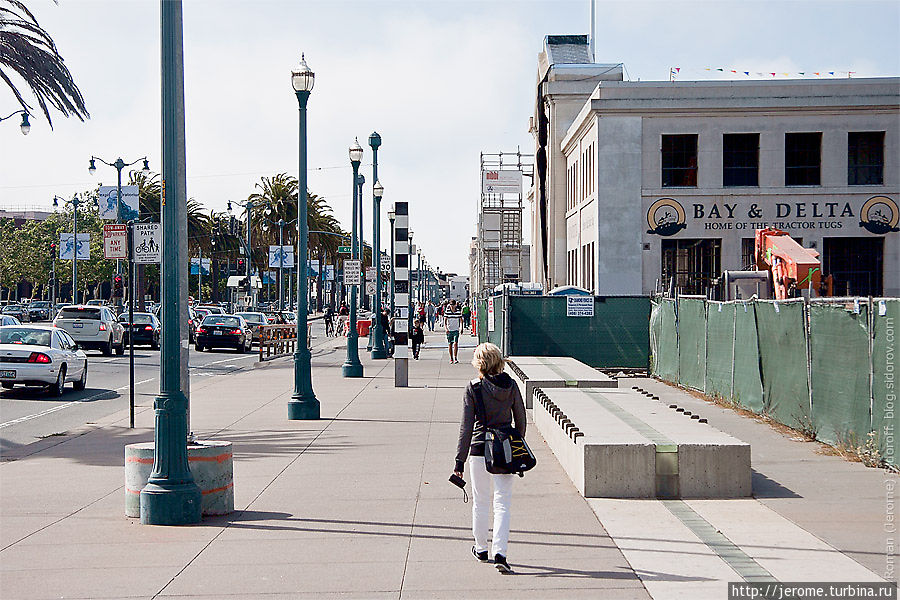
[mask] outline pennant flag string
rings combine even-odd
[[[682,71],[688,72],[702,73],[703,71],[712,73],[714,72],[729,73],[746,78],[754,77],[761,78],[776,78],[780,77],[789,78],[828,78],[845,77],[850,78],[857,72],[853,71],[820,71],[814,72],[808,71],[786,72],[763,72],[721,67],[707,66],[701,70],[678,67],[670,67],[669,71],[670,81],[675,81],[678,75],[683,75]]]

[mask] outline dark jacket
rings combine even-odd
[[[416,343],[420,343],[420,344],[424,342],[424,332],[422,326],[414,326],[412,332],[411,341]]]
[[[505,373],[483,377],[481,385],[485,416],[488,427],[499,427],[509,425],[514,421],[516,430],[524,437],[526,429],[526,415],[524,403],[519,388],[513,379]],[[485,436],[484,426],[477,414],[475,407],[475,395],[472,387],[476,380],[467,385],[464,395],[464,403],[454,471],[462,472],[468,455],[483,456]]]

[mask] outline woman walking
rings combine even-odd
[[[487,562],[492,554],[495,567],[503,574],[512,572],[507,560],[512,485],[514,474],[490,474],[486,469],[484,455],[485,427],[499,427],[513,424],[524,438],[526,427],[526,415],[524,403],[518,386],[504,370],[505,362],[498,347],[490,343],[483,343],[476,347],[472,364],[478,371],[478,378],[466,385],[454,473],[462,478],[467,457],[471,475],[473,495],[472,526],[475,543],[471,551],[478,561]],[[493,538],[489,553],[488,532],[492,499],[493,503]]]

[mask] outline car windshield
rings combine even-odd
[[[18,313],[22,312],[22,308],[19,306],[15,305],[11,305],[9,306],[3,307],[2,312],[2,313],[7,314],[11,314]]]
[[[243,317],[248,323],[257,324],[263,324],[267,322],[263,314],[257,313],[238,313],[238,317],[239,316]]]
[[[30,345],[45,346],[50,346],[51,342],[51,332],[47,330],[23,327],[8,326],[0,329],[0,344]]]
[[[50,304],[49,302],[45,301],[36,301],[38,302],[33,302],[28,306],[31,308],[49,308]]]
[[[132,316],[134,317],[133,323],[138,324],[152,324],[152,318],[150,314],[142,313],[136,313]],[[128,323],[128,315],[129,314],[125,313],[119,316],[119,321],[123,323]]]
[[[223,326],[236,328],[240,326],[239,318],[230,316],[211,315],[204,318],[202,325],[209,326]]]
[[[68,307],[60,310],[59,318],[66,319],[76,319],[101,320],[101,310],[96,308],[74,307]]]

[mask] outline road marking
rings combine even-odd
[[[154,379],[156,378],[148,378],[150,379],[143,380],[135,383],[135,387],[136,386],[156,380]],[[116,392],[121,391],[128,389],[130,384],[129,385],[125,385],[115,389]]]
[[[0,424],[0,429],[23,422],[47,415],[77,404],[91,401],[114,392],[112,391],[105,391],[89,397],[71,402],[47,409],[39,413],[37,413],[6,422]]]
[[[256,354],[247,354],[249,355],[220,360],[201,365],[192,365],[191,368],[204,368],[212,365],[230,362],[232,362],[249,358],[256,358]]]

